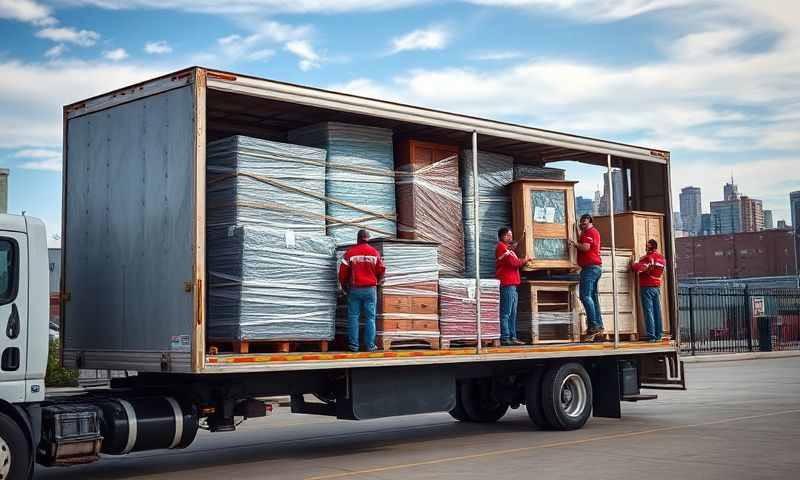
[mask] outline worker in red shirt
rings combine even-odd
[[[632,270],[638,273],[639,278],[640,294],[645,321],[646,334],[650,342],[656,342],[661,341],[663,334],[662,318],[660,300],[660,288],[664,271],[666,267],[666,260],[657,250],[659,245],[655,239],[649,239],[646,245],[646,254],[631,265]]]
[[[599,232],[594,226],[592,216],[588,214],[583,214],[580,219],[579,225],[580,231],[578,242],[570,241],[571,245],[577,249],[577,262],[580,267],[579,295],[587,316],[587,330],[585,340],[592,341],[599,334],[603,333],[604,329],[598,292],[598,286],[602,271],[602,262],[600,254],[601,240]]]
[[[498,230],[498,241],[495,254],[496,260],[496,277],[500,282],[500,309],[501,341],[502,345],[522,345],[523,343],[516,338],[516,327],[518,298],[517,287],[521,282],[519,269],[531,260],[530,256],[520,260],[514,250],[513,233],[511,229],[503,227]]]
[[[382,280],[385,273],[385,266],[378,251],[368,243],[369,233],[362,229],[357,232],[357,244],[349,248],[342,259],[339,269],[338,276],[340,285],[347,297],[347,323],[348,349],[353,352],[359,352],[359,320],[362,310],[365,316],[364,343],[368,351],[378,350],[375,344],[376,330],[375,322],[376,316],[377,294],[377,286]]]

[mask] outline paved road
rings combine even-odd
[[[38,469],[36,479],[165,479],[176,480],[235,479],[239,480],[264,479],[379,479],[392,480],[448,478],[469,479],[615,479],[625,478],[660,479],[783,479],[800,477],[800,358],[693,364],[686,366],[690,391],[661,393],[659,400],[623,405],[623,420],[593,419],[581,430],[572,432],[539,432],[528,420],[524,408],[511,412],[497,424],[478,425],[455,422],[445,413],[361,422],[347,422],[321,417],[288,414],[282,409],[275,416],[246,422],[236,433],[210,434],[203,432],[189,449],[177,452],[143,453],[121,458],[107,458],[96,464],[65,469]]]

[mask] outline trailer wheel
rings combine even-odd
[[[469,422],[488,423],[495,422],[504,416],[510,406],[506,403],[500,402],[493,396],[492,389],[491,379],[479,379],[463,382],[459,390],[464,412]]]
[[[592,413],[592,398],[593,394],[590,377],[582,365],[578,363],[567,363],[549,368],[542,380],[541,403],[544,416],[551,427],[558,430],[572,430],[581,428],[586,422]]]
[[[469,419],[464,409],[464,408],[460,392],[461,386],[461,382],[457,381],[455,386],[456,402],[455,407],[448,412],[453,418],[459,421],[469,421]]]
[[[0,413],[0,480],[23,480],[28,478],[29,473],[32,463],[32,454],[30,446],[25,434],[18,424],[11,418],[4,414]]]
[[[530,420],[541,429],[553,429],[545,415],[542,406],[542,380],[544,369],[540,368],[533,371],[528,377],[526,381],[525,389],[526,407]]]

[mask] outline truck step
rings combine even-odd
[[[648,400],[654,400],[658,398],[658,396],[654,394],[633,394],[631,395],[623,395],[621,399],[624,401],[633,402],[643,401]]]

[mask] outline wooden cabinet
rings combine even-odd
[[[528,281],[522,283],[518,288],[519,297],[517,323],[517,334],[520,339],[534,344],[545,343],[561,343],[575,341],[578,337],[576,312],[575,307],[577,300],[577,283],[564,281]]]
[[[523,270],[556,269],[571,269],[576,267],[576,250],[569,247],[569,240],[576,240],[575,219],[574,182],[553,180],[519,180],[512,183],[513,227],[515,239],[520,242],[518,253],[520,257],[533,257]]]
[[[617,306],[618,316],[617,331],[621,334],[626,335],[631,340],[637,339],[638,328],[637,323],[636,281],[635,274],[631,271],[629,266],[633,254],[632,250],[617,248],[616,253],[616,268],[613,276],[616,280],[617,294]],[[612,260],[610,248],[602,248],[601,253],[602,265],[602,275],[598,284],[598,294],[605,333],[613,334],[614,321],[613,310]],[[586,315],[582,303],[578,302],[579,315],[581,328],[581,332],[585,332],[587,328]]]
[[[615,242],[617,247],[632,250],[634,261],[646,254],[646,242],[650,239],[655,239],[659,246],[659,251],[663,252],[663,248],[666,238],[664,232],[664,217],[661,213],[633,211],[615,214]],[[667,258],[668,268],[662,277],[661,298],[661,308],[664,334],[670,334],[670,317],[668,296],[666,287],[669,280],[668,271],[672,270],[669,264],[671,260]],[[610,216],[599,216],[594,218],[594,224],[601,236],[602,245],[611,246]],[[638,332],[643,335],[645,331],[644,320],[638,288],[638,279],[635,279],[636,293]]]

